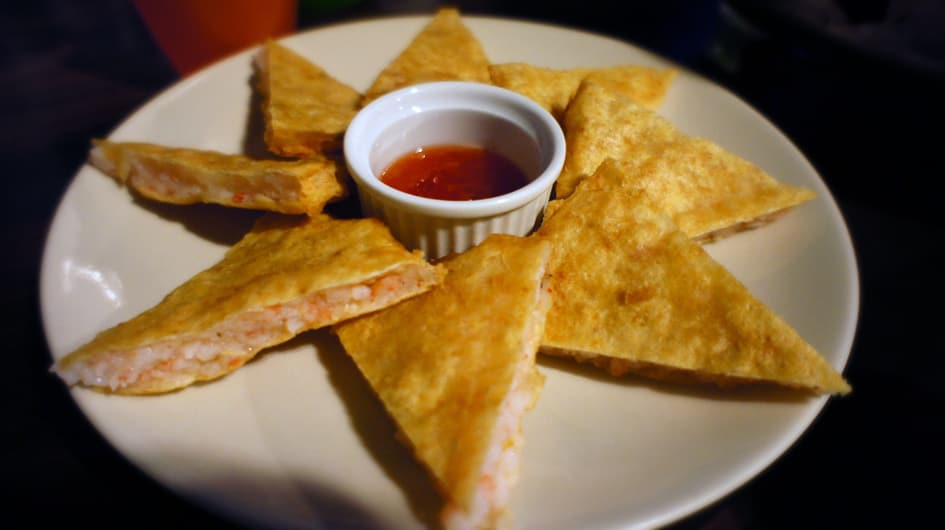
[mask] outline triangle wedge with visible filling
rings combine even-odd
[[[430,289],[442,279],[442,269],[427,263],[419,252],[409,252],[391,236],[388,229],[376,219],[336,220],[325,215],[314,217],[265,214],[245,237],[227,251],[222,260],[181,284],[156,305],[133,318],[104,331],[53,365],[53,370],[66,382],[118,394],[154,394],[180,389],[195,382],[216,379],[236,370],[265,348],[285,342],[304,331],[325,326],[387,306]]]
[[[551,245],[542,240],[495,234],[468,251],[448,257],[442,262],[447,270],[444,282],[429,292],[373,314],[340,323],[334,327],[344,347],[399,427],[399,437],[429,470],[446,501],[442,517],[445,529],[491,528],[504,514],[510,488],[517,477],[522,415],[534,404],[544,381],[533,364],[550,301],[543,282]]]
[[[320,214],[326,204],[340,200],[348,195],[347,174],[342,163],[335,159],[320,157],[304,160],[259,160],[242,155],[140,142],[120,142],[96,139],[89,155],[90,164],[145,197],[161,202],[184,205],[202,203],[209,203],[238,208],[270,211],[287,214]]]
[[[688,237],[639,190],[626,189],[619,193],[621,175],[603,169],[580,183],[571,198],[555,201],[537,235],[551,240],[554,254],[549,269],[553,300],[542,341],[541,353],[571,357],[597,365],[617,376],[630,372],[658,379],[709,381],[723,385],[748,382],[762,382],[819,393],[847,393],[851,389],[841,375],[785,321],[755,297],[719,263],[713,260],[699,243]]]

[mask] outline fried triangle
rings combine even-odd
[[[489,61],[480,42],[463,22],[458,9],[451,7],[441,7],[401,53],[396,57],[380,72],[364,95],[362,106],[380,96],[397,89],[424,82],[456,80],[490,83]]]
[[[447,503],[441,514],[445,529],[495,527],[495,522],[502,519],[510,489],[518,474],[518,454],[522,446],[521,419],[537,398],[544,380],[533,363],[550,301],[543,283],[551,246],[544,240],[496,234],[464,253],[451,255],[442,262],[448,270],[444,282],[429,292],[373,314],[340,323],[334,327],[342,343],[399,428],[399,437],[429,470]]]
[[[348,196],[344,164],[333,158],[319,157],[307,160],[258,160],[242,155],[140,142],[119,142],[95,139],[88,159],[92,165],[143,196],[156,201],[183,205],[201,203],[210,203],[239,208],[271,211],[281,213],[318,215],[326,204]]]
[[[559,120],[563,121],[566,108],[583,80],[588,80],[620,93],[649,109],[656,109],[661,105],[677,72],[674,68],[659,68],[640,65],[622,65],[594,68],[555,69],[535,66],[525,63],[502,63],[489,65],[492,84],[523,94],[537,102]]]
[[[102,332],[54,365],[53,370],[67,382],[119,394],[153,394],[176,390],[196,382],[217,379],[239,368],[263,349],[286,341],[302,332],[382,308],[431,288],[441,280],[442,270],[427,263],[419,253],[410,253],[375,219],[336,220],[324,215],[315,217],[268,214],[261,217],[251,231],[225,254],[222,260],[183,283],[153,307],[135,317]]]
[[[553,300],[542,341],[541,352],[590,362],[617,376],[629,372],[659,379],[714,382],[721,385],[751,382],[763,382],[822,394],[849,393],[850,387],[840,374],[783,319],[766,306],[697,243],[676,227],[670,217],[654,206],[643,190],[620,189],[620,175],[601,170],[580,183],[571,198],[557,202],[537,234],[552,241],[553,257],[549,269]]]
[[[662,210],[666,211],[686,234],[702,241],[717,239],[736,231],[764,224],[815,196],[814,191],[780,182],[756,165],[703,138],[691,137],[680,131],[668,120],[619,93],[598,84],[584,81],[566,111],[564,126],[567,144],[566,162],[556,185],[556,198],[565,198],[573,191],[578,182],[595,171],[606,158],[615,158],[624,165],[624,180],[633,186],[647,188]]]
[[[264,140],[269,150],[275,154],[288,157],[307,158],[340,150],[342,135],[359,108],[361,94],[355,89],[333,77],[321,67],[280,43],[269,40],[255,57],[256,74],[256,87],[262,97],[262,111],[265,123]]]

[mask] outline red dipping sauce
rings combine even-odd
[[[509,193],[527,185],[529,181],[525,174],[511,161],[499,154],[483,148],[457,145],[434,145],[420,148],[397,159],[380,174],[380,180],[391,187],[414,195],[435,199],[461,201],[484,199]]]

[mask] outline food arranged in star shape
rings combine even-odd
[[[107,330],[54,364],[53,369],[66,383],[113,394],[162,394],[226,376],[266,349],[310,330],[330,327],[398,426],[404,442],[429,471],[444,498],[444,528],[492,528],[499,523],[518,472],[522,417],[538,398],[544,381],[535,364],[536,354],[562,356],[597,366],[614,376],[629,374],[676,383],[728,387],[759,384],[815,395],[846,395],[852,387],[809,343],[707,253],[701,244],[765,225],[815,197],[814,191],[782,183],[754,164],[706,139],[687,136],[657,112],[677,73],[672,69],[633,65],[559,70],[523,63],[493,64],[455,8],[441,8],[361,94],[300,54],[275,40],[263,44],[253,60],[270,160],[177,146],[95,139],[88,160],[103,173],[148,200],[180,204],[209,203],[264,211],[253,227],[218,263],[187,280],[152,308]],[[566,162],[540,227],[525,237],[495,234],[465,252],[434,261],[401,245],[378,219],[337,219],[324,208],[353,194],[340,149],[345,129],[360,108],[379,96],[405,86],[444,79],[488,83],[527,95],[548,110],[561,123],[567,142]]]

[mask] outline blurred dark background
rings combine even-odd
[[[943,469],[945,393],[940,383],[945,347],[941,326],[942,274],[941,190],[945,112],[945,3],[935,0],[682,1],[609,3],[593,0],[552,4],[536,1],[503,2],[482,0],[451,2],[467,15],[486,14],[546,22],[609,35],[649,49],[701,73],[740,96],[778,126],[813,163],[835,195],[851,231],[859,261],[862,295],[858,336],[845,374],[855,388],[852,396],[832,400],[802,438],[765,472],[723,499],[673,526],[676,530],[922,527],[941,519],[936,508]],[[233,524],[176,497],[126,463],[85,420],[60,382],[47,373],[50,359],[38,317],[38,271],[46,231],[61,195],[87,155],[89,138],[103,136],[151,96],[179,80],[128,0],[4,2],[0,8],[0,159],[3,171],[3,247],[5,371],[9,376],[3,384],[3,497],[9,527],[34,528],[83,523],[100,528],[236,528]],[[355,18],[410,13],[430,14],[442,1],[301,0],[298,23],[301,30]]]

